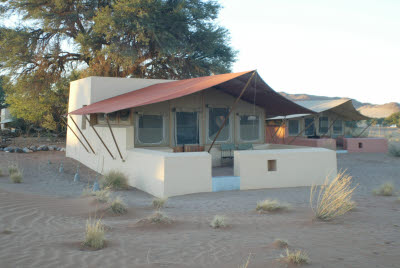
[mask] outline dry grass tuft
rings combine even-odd
[[[246,262],[241,265],[237,266],[240,268],[247,268],[249,266],[250,262],[250,259],[251,255],[250,253],[246,261]]]
[[[105,188],[101,190],[97,191],[94,191],[89,188],[85,188],[83,191],[81,196],[85,197],[89,196],[93,196],[96,200],[102,203],[106,203],[110,201],[110,192],[109,188]]]
[[[22,181],[22,172],[21,174],[18,170],[18,172],[15,172],[10,175],[10,178],[13,183],[21,183]]]
[[[267,199],[257,203],[256,210],[257,211],[260,213],[267,212],[276,212],[281,211],[288,210],[289,206],[287,204],[283,204],[281,203],[277,200],[271,200]]]
[[[113,190],[119,190],[126,189],[130,186],[128,186],[128,181],[127,177],[124,173],[117,171],[109,171],[102,179],[100,185],[101,183],[102,188],[109,188]]]
[[[310,204],[316,218],[322,220],[326,221],[331,220],[346,213],[352,208],[348,205],[352,202],[351,199],[352,195],[357,186],[351,188],[351,181],[352,177],[348,175],[341,171],[330,183],[328,177],[325,181],[324,185],[320,187],[319,191],[315,205],[314,204],[314,197],[317,191],[318,187],[314,185],[311,187],[310,200]]]
[[[159,211],[156,212],[148,218],[148,221],[153,224],[168,224],[172,223],[172,219],[171,219],[163,213]]]
[[[280,249],[287,248],[289,247],[288,241],[286,240],[280,239],[276,239],[273,243],[273,245],[277,248],[282,248]]]
[[[281,258],[287,262],[291,264],[298,265],[308,264],[310,261],[310,260],[307,254],[304,252],[300,250],[297,250],[291,251],[288,249],[286,249],[286,255],[282,255]]]
[[[117,197],[111,202],[110,207],[111,211],[116,214],[120,214],[120,215],[128,213],[127,212],[127,207],[126,205],[120,197]]]
[[[386,196],[392,196],[394,193],[394,185],[391,183],[384,183],[384,184],[379,187],[379,188],[374,190],[373,192],[375,195]]]
[[[86,228],[85,239],[83,243],[83,245],[89,247],[93,249],[99,249],[103,248],[105,243],[104,239],[105,231],[104,226],[99,218],[98,220],[89,218],[86,223]]]
[[[227,227],[226,219],[225,216],[219,215],[215,215],[213,219],[210,224],[211,227],[215,229]]]
[[[19,171],[19,170],[17,166],[16,165],[12,165],[8,167],[8,172],[10,176],[14,173],[20,172]]]
[[[153,199],[152,203],[153,207],[159,210],[164,207],[168,199],[169,198],[157,198]]]

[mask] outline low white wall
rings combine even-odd
[[[337,165],[336,154],[334,151],[322,148],[298,148],[296,149],[277,149],[263,150],[241,151],[235,151],[234,156],[234,170],[235,176],[240,176],[241,180],[241,184],[240,189],[249,189],[272,188],[287,187],[310,186],[314,184],[320,185],[323,184],[327,176],[332,177],[337,175]],[[268,160],[276,160],[276,171],[268,171]]]

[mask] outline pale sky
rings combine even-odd
[[[354,98],[360,101],[381,104],[389,102],[400,102],[400,0],[333,0],[329,1],[319,0],[219,0],[224,7],[219,15],[219,24],[230,30],[232,41],[232,46],[239,51],[238,59],[232,70],[236,72],[257,69],[263,79],[275,90],[290,93],[303,93],[317,95],[347,97]]]

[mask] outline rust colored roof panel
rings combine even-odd
[[[237,97],[250,77],[253,71],[223,74],[162,83],[156,84],[104,100],[89,105],[69,113],[77,115],[99,113],[109,113],[120,110],[141,106],[157,103],[186,96],[209,88],[215,88],[233,96]],[[289,100],[277,93],[264,82],[257,73],[250,85],[243,95],[242,100],[255,104],[264,108],[268,116],[293,114],[300,113],[313,113],[313,112]]]

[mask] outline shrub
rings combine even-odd
[[[393,156],[398,157],[400,157],[400,146],[392,145],[390,145],[389,149],[389,153]]]
[[[272,200],[266,199],[268,200],[264,200],[257,203],[256,210],[257,211],[261,213],[264,212],[276,212],[289,209],[287,204],[282,204],[277,200]]]
[[[314,196],[317,192],[317,188],[314,184],[311,188],[310,197],[310,204],[316,218],[322,220],[326,221],[331,220],[348,212],[351,208],[349,205],[353,193],[357,186],[351,188],[351,181],[352,177],[348,175],[341,171],[330,183],[328,177],[325,181],[324,185],[320,187],[320,188],[315,205],[314,204]]]
[[[94,191],[87,187],[87,188],[84,189],[82,193],[82,196],[86,197],[87,196],[92,196],[98,201],[102,203],[106,203],[109,202],[110,196],[110,192],[109,188],[105,188],[101,190],[97,191]]]
[[[288,248],[289,245],[287,240],[280,239],[276,239],[273,243],[273,245],[277,248]]]
[[[310,261],[310,260],[307,254],[304,252],[300,250],[289,251],[289,249],[286,249],[286,255],[282,255],[282,258],[288,262],[289,263],[296,265],[308,264]]]
[[[124,203],[120,197],[116,197],[112,202],[110,206],[111,211],[116,214],[123,214],[127,213],[127,207],[125,203]]]
[[[349,202],[348,200],[345,204],[345,207],[346,205],[349,209],[349,211],[355,209],[357,205],[356,202],[355,202],[351,200]]]
[[[159,210],[164,207],[164,206],[168,199],[166,198],[156,198],[154,199],[153,199],[152,203],[153,207]]]
[[[20,172],[19,171],[19,170],[17,166],[15,165],[10,166],[8,167],[8,171],[10,176],[14,173]]]
[[[128,187],[128,181],[126,175],[121,172],[117,171],[111,171],[104,175],[104,176],[101,181],[101,184],[102,188],[108,187],[111,189],[116,190],[127,189]]]
[[[226,221],[225,216],[220,215],[216,215],[216,217],[215,215],[212,221],[211,220],[210,226],[215,229],[219,228],[223,228],[227,226],[227,225]]]
[[[391,183],[384,183],[384,184],[379,187],[379,188],[374,190],[373,192],[375,195],[386,196],[392,196],[394,191],[394,185]]]
[[[21,183],[22,181],[22,174],[19,172],[15,172],[17,173],[12,173],[10,176],[11,181],[14,183]]]
[[[148,218],[148,220],[150,223],[157,224],[161,223],[164,224],[168,224],[172,222],[172,220],[167,216],[163,213],[159,211],[156,212]]]
[[[86,223],[86,227],[85,240],[84,239],[83,245],[94,249],[100,249],[104,247],[104,238],[105,232],[104,227],[100,219],[97,220],[89,218]]]

